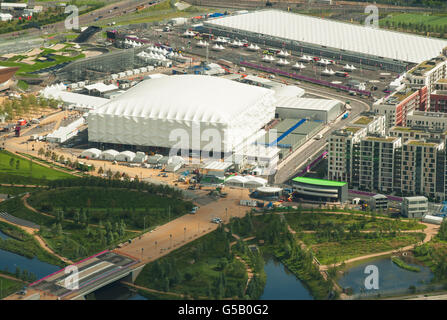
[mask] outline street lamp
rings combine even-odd
[[[186,241],[186,227],[184,227],[184,241]]]

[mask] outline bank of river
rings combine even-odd
[[[260,300],[312,300],[314,299],[305,285],[280,262],[272,257],[267,257],[265,263],[264,270],[267,276],[266,283],[263,294],[261,295]]]
[[[0,270],[7,270],[13,274],[18,266],[22,270],[26,270],[35,274],[38,279],[42,278],[60,269],[60,267],[49,264],[41,261],[36,258],[29,259],[20,255],[3,250],[0,249]]]
[[[410,258],[404,258],[404,261],[411,266],[417,266],[421,272],[415,272],[403,269],[393,263],[390,257],[383,257],[378,259],[359,264],[345,271],[345,272],[338,281],[341,287],[346,288],[351,288],[354,296],[374,296],[388,294],[408,293],[411,286],[417,288],[425,286],[429,284],[433,277],[431,270]],[[365,289],[365,279],[370,275],[364,271],[368,265],[372,265],[378,267],[378,277],[379,289]]]

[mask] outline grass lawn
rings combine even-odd
[[[312,213],[289,213],[284,215],[288,223],[294,231],[307,230],[315,230],[313,231],[321,230],[326,227],[342,226],[345,230],[349,230],[350,227],[358,226],[358,230],[384,230],[388,231],[407,230],[423,230],[426,226],[415,221],[406,222],[396,219],[392,220],[388,219],[379,219],[368,216],[364,216],[341,214],[332,214],[317,212]]]
[[[2,277],[1,273],[0,275],[0,289],[1,287],[0,294],[0,299],[2,299],[20,290],[24,285],[24,283],[6,278]]]
[[[435,26],[443,26],[447,25],[447,14],[441,15],[433,15],[421,13],[415,14],[417,13],[396,13],[389,17],[380,18],[379,22],[381,26],[388,22],[400,23],[398,22],[404,23],[421,24]]]
[[[0,151],[0,183],[12,184],[34,184],[43,185],[47,184],[47,180],[52,180],[70,178],[74,178],[72,175],[45,167],[29,160],[4,150]],[[17,160],[19,164],[17,167]],[[10,160],[13,159],[13,162]]]
[[[24,63],[20,62],[16,62],[16,57],[11,58],[7,61],[1,61],[0,66],[11,67],[15,66],[20,67],[16,74],[20,76],[37,76],[29,74],[30,73],[45,68],[53,66],[64,62],[77,60],[85,57],[85,54],[79,54],[74,57],[68,57],[56,55],[53,55],[52,58],[55,61],[46,61],[42,62],[38,61],[31,65]],[[36,57],[36,59],[41,56],[44,55],[56,52],[55,50],[49,49],[45,49],[41,54]]]
[[[314,234],[308,234],[303,237],[304,242],[309,246],[310,246],[320,263],[324,265],[341,262],[353,258],[360,256],[397,249],[401,247],[407,246],[421,241],[424,237],[424,233],[412,233],[398,236],[383,236],[379,238],[368,238],[364,235],[361,237],[348,240],[334,241],[330,242],[316,243]]]

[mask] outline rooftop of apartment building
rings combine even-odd
[[[447,95],[447,90],[435,90],[430,94],[433,95]],[[442,79],[445,80],[447,79]],[[447,81],[446,81],[446,82],[447,85]]]
[[[409,71],[408,73],[415,76],[422,76],[426,74],[429,71],[433,69],[440,63],[444,61],[444,57],[436,57],[429,60],[422,62]]]
[[[407,115],[409,116],[422,116],[434,118],[447,118],[447,113],[439,112],[431,112],[416,110],[414,110]]]
[[[387,97],[383,98],[383,100],[379,100],[374,104],[381,104],[396,105],[400,103],[407,98],[419,90],[415,89],[412,89],[406,87],[398,91],[394,91],[392,94]]]
[[[353,124],[358,125],[367,125],[374,121],[374,117],[365,116],[361,116],[358,118],[353,123]]]
[[[438,143],[433,142],[429,142],[418,140],[410,140],[405,143],[408,145],[414,146],[431,147],[437,147],[438,145]]]
[[[399,139],[398,137],[380,137],[372,136],[368,136],[363,139],[364,140],[369,141],[386,142],[393,142]]]
[[[363,128],[359,127],[347,126],[348,127],[344,127],[337,131],[340,132],[342,134],[348,134],[348,135],[357,133],[357,132]]]

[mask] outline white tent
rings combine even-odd
[[[244,183],[244,187],[250,188],[254,188],[263,187],[267,184],[267,180],[264,179],[259,177],[251,176],[245,176],[246,182]]]
[[[147,155],[143,152],[136,152],[136,154],[133,160],[133,162],[140,163],[142,163],[146,161],[147,157]]]
[[[101,153],[100,158],[104,160],[107,160],[111,161],[115,160],[115,158],[119,153],[118,151],[111,149],[107,150],[106,150]]]
[[[186,160],[183,158],[179,156],[172,156],[171,158],[170,156],[167,162],[167,164],[180,164],[182,165],[186,163]]]
[[[150,164],[156,164],[164,157],[160,154],[155,154],[155,155],[148,157],[147,162]]]
[[[86,158],[95,159],[100,157],[101,153],[102,152],[98,149],[94,148],[90,148],[90,149],[85,150],[81,153],[81,157]]]
[[[231,186],[243,187],[246,180],[243,176],[234,176],[230,177],[225,180],[225,184]]]
[[[118,161],[128,162],[132,162],[136,155],[134,152],[128,151],[124,151],[115,156],[115,160]]]

